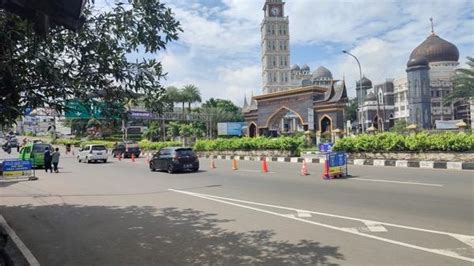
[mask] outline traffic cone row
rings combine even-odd
[[[323,164],[323,171],[322,178],[325,179],[329,179],[331,178],[329,168],[329,161],[327,160],[325,160]]]
[[[300,172],[301,176],[305,176],[309,175],[307,167],[306,160],[304,159],[302,163],[301,171]]]
[[[268,168],[268,164],[265,157],[262,157],[261,162],[261,164],[262,172],[265,173],[269,172]]]

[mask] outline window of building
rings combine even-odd
[[[403,111],[405,110],[405,106],[401,106],[400,110]]]
[[[436,97],[440,97],[440,91],[436,91]]]
[[[432,105],[434,107],[440,107],[441,105],[441,103],[439,102],[433,102]]]
[[[271,25],[272,36],[273,35],[275,35],[275,25]]]

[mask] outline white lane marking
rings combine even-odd
[[[239,169],[236,171],[249,172],[258,173],[262,173],[262,172],[261,170],[257,170],[243,169]],[[271,171],[267,172],[268,173],[276,173],[274,172],[269,172]]]
[[[424,183],[413,182],[403,181],[395,181],[391,180],[375,179],[357,178],[350,178],[346,180],[350,180],[365,181],[375,182],[394,183],[399,184],[416,185],[431,186],[438,187],[442,187],[445,186],[440,184]]]
[[[304,212],[324,216],[357,221],[367,224],[383,224],[383,225],[411,230],[449,236],[455,238],[469,245],[474,241],[474,236],[446,232],[396,224],[357,218],[345,216],[312,211],[274,205],[241,200],[216,196],[212,195],[183,191],[182,190],[168,189],[170,191],[203,198],[227,204],[263,212],[301,221],[310,223],[337,230],[351,233],[354,229],[345,228],[341,228],[329,225],[314,222],[295,217],[294,215],[282,214],[252,207],[235,203],[229,201],[251,204],[255,205],[287,210]],[[409,247],[445,256],[447,256],[469,261],[474,263],[474,259],[458,255],[452,256],[448,254],[444,254],[442,250],[436,250],[417,246],[397,241],[360,233],[360,235],[395,244]]]
[[[367,229],[371,232],[387,232],[387,230],[383,225],[379,223],[365,222],[364,224],[366,225]]]
[[[307,220],[295,217],[294,215],[283,214],[253,207],[240,204],[219,199],[215,196],[190,192],[184,191],[179,190],[169,189],[171,191],[205,199],[222,203],[239,207],[256,211],[286,218],[323,227],[328,228],[335,230],[349,233],[385,242],[401,246],[419,250],[435,254],[454,258],[471,262],[474,262],[474,259],[467,257],[461,256],[455,253],[444,250],[439,250],[427,248],[402,242],[380,237],[375,236],[359,232],[357,232],[352,229],[342,228],[322,223]]]
[[[284,214],[257,208],[223,200],[217,198],[211,195],[202,194],[184,191],[179,190],[169,189],[171,191],[188,195],[205,199],[222,203],[239,207],[273,215],[290,219],[331,229],[335,230],[349,233],[393,244],[405,247],[419,250],[439,255],[450,257],[461,260],[472,262],[474,262],[474,259],[467,257],[461,256],[452,252],[448,252],[445,250],[439,250],[427,248],[407,243],[402,242],[380,237],[375,236],[355,231],[351,229],[342,228],[322,223],[311,221],[296,217],[292,215]]]
[[[13,241],[25,258],[29,264],[31,266],[39,266],[40,264],[38,261],[27,247],[18,236],[14,231],[8,224],[2,215],[0,215],[0,224],[5,230],[9,236]]]
[[[310,213],[301,211],[297,211],[297,216],[301,218],[309,217],[313,217],[312,216]]]

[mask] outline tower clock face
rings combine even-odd
[[[280,13],[280,9],[277,7],[272,7],[270,11],[273,16],[278,16]]]

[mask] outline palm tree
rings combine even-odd
[[[173,86],[170,86],[166,88],[166,92],[165,97],[166,95],[166,100],[170,105],[171,103],[171,109],[174,109],[174,103],[179,102],[181,102],[182,96],[180,90]]]
[[[460,69],[456,70],[456,74],[454,78],[454,90],[445,98],[444,103],[449,104],[458,100],[464,100],[468,101],[469,99],[474,100],[474,57],[467,57],[467,64],[469,67],[469,69]]]
[[[188,110],[190,113],[191,109],[191,104],[196,102],[200,102],[202,101],[199,89],[195,85],[191,84],[184,86],[181,92],[182,92],[183,96],[183,112],[184,110],[184,103],[187,102],[188,104]]]

